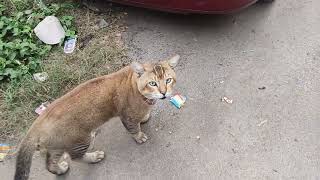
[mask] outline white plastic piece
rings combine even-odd
[[[48,16],[40,22],[34,29],[34,31],[37,37],[43,42],[47,44],[51,44],[51,45],[60,43],[64,38],[65,36],[65,32],[58,18],[54,16]]]

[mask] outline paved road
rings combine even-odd
[[[162,59],[179,52],[183,60],[177,70],[179,79],[177,90],[188,97],[186,107],[178,111],[167,102],[159,103],[150,122],[142,127],[151,138],[145,145],[136,145],[117,119],[105,125],[99,137],[97,147],[106,151],[106,160],[99,164],[89,165],[78,163],[72,164],[72,171],[65,176],[56,178],[45,171],[42,161],[35,157],[33,165],[31,179],[38,180],[65,179],[70,180],[141,179],[300,179],[320,180],[320,80],[320,0],[279,0],[272,5],[256,5],[238,14],[226,16],[180,16],[128,8],[128,32],[126,36],[126,42],[130,50],[130,56],[141,61]],[[1,179],[11,179],[13,172],[12,160],[0,165]],[[229,104],[220,101],[223,96],[233,99],[233,103]]]

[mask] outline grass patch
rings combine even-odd
[[[68,55],[64,54],[62,46],[55,46],[49,55],[45,59],[40,62],[40,68],[37,72],[48,72],[49,78],[44,82],[36,82],[30,73],[17,80],[13,80],[9,83],[2,83],[0,86],[0,141],[18,140],[25,133],[37,116],[33,110],[46,100],[51,102],[65,93],[77,85],[89,79],[102,75],[108,74],[115,71],[128,64],[129,61],[125,54],[125,50],[122,45],[121,40],[121,36],[119,36],[124,29],[121,25],[121,20],[124,15],[122,12],[109,11],[108,13],[100,14],[95,14],[87,9],[82,7],[78,7],[67,13],[74,17],[77,30],[78,41],[76,50],[72,54]],[[97,29],[97,21],[103,19],[109,23],[108,27],[101,29]],[[90,37],[90,41],[86,40]]]
[[[52,46],[42,43],[35,35],[33,31],[37,24],[47,16],[56,16],[60,19],[66,33],[66,37],[71,37],[75,35],[75,31],[72,22],[74,17],[61,15],[61,13],[64,9],[68,8],[67,4],[60,5],[53,3],[47,5],[25,1],[12,0],[10,1],[12,6],[7,6],[4,4],[10,4],[9,2],[5,3],[0,3],[0,77],[0,81],[9,81],[13,79],[18,79],[29,73],[33,73],[38,70],[41,59],[51,50]],[[22,10],[23,3],[25,4],[26,8]],[[34,7],[29,7],[30,5],[34,5]]]

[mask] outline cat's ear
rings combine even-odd
[[[131,65],[131,69],[132,68],[134,72],[138,74],[138,76],[141,76],[144,72],[144,68],[142,64],[137,62],[133,62]]]
[[[174,56],[168,60],[168,63],[171,68],[175,68],[179,62],[180,56],[181,55],[176,55]]]

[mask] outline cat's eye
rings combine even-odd
[[[157,83],[154,81],[150,81],[149,84],[151,86],[157,86]]]
[[[168,84],[172,82],[172,78],[168,78],[166,81],[166,84]]]

